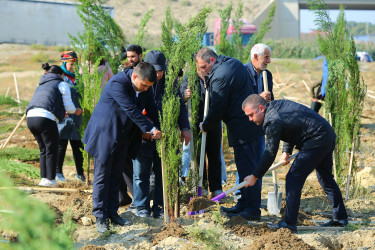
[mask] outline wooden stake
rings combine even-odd
[[[11,87],[9,86],[7,89],[5,96],[6,98],[8,95]]]
[[[351,152],[349,166],[349,168],[347,176],[346,194],[345,201],[347,202],[349,198],[349,189],[350,185],[351,171],[353,162],[354,154],[355,142],[354,137],[353,135],[353,139]]]
[[[306,88],[308,93],[309,95],[310,93],[310,89],[306,82],[303,80],[302,81],[302,82]]]
[[[0,150],[4,149],[6,147],[10,140],[12,138],[16,131],[20,126],[26,117],[26,114],[24,114],[21,119],[16,126],[10,135],[2,146],[1,146]]]
[[[189,150],[190,152],[190,167],[191,165],[190,171],[192,171],[192,173],[191,175],[193,178],[197,176],[197,174],[196,176],[197,171],[195,163],[196,159],[195,155],[194,136],[192,126],[190,129],[191,138]],[[192,124],[192,109],[191,98],[189,98],[188,101],[188,116],[190,124]],[[193,181],[193,189],[195,190],[197,189],[197,185],[196,187],[197,182],[195,181]]]
[[[334,178],[336,182],[337,180],[336,168],[335,159],[335,149],[333,152],[333,162]],[[329,122],[332,127],[332,116],[330,111],[329,113]]]
[[[17,98],[17,102],[19,105],[19,113],[23,112],[21,110],[20,102],[21,104],[20,100],[18,86],[17,82],[16,75],[17,74],[13,73],[15,86]]]
[[[161,156],[162,178],[163,196],[164,215],[164,220],[166,224],[170,224],[170,220],[168,210],[168,200],[167,195],[166,176],[166,172],[164,160],[165,160],[165,155],[163,141],[164,139],[162,138],[160,143],[161,143]]]
[[[15,189],[17,189],[21,191],[31,192],[36,191],[44,192],[61,193],[66,192],[73,193],[71,192],[81,191],[87,193],[92,193],[92,190],[83,190],[71,188],[57,188],[39,187],[0,187],[0,190]]]

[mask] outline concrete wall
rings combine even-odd
[[[308,8],[307,0],[270,0],[265,6],[264,8],[252,22],[254,24],[259,28],[261,24],[267,17],[270,6],[273,2],[278,2],[276,11],[275,16],[271,24],[272,28],[264,37],[273,39],[286,38],[294,38],[299,39],[300,35],[300,9],[304,9]],[[338,9],[341,3],[343,4],[347,10],[375,10],[375,0],[324,0],[330,9]]]
[[[69,2],[57,2],[38,0],[0,0],[0,43],[7,43],[36,44],[55,45],[70,45],[70,40],[67,34],[68,32],[76,37],[77,33],[83,30],[83,25],[77,13],[77,6]],[[113,17],[114,7],[104,6],[108,13]]]

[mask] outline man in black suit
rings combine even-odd
[[[154,139],[159,139],[162,133],[142,114],[142,110],[145,109],[154,122],[155,126],[159,127],[158,111],[152,94],[149,89],[156,80],[156,73],[154,68],[151,64],[145,63],[141,63],[132,71],[123,71],[111,78],[104,88],[101,96],[93,112],[85,131],[83,141],[86,145],[85,150],[95,158],[94,165],[93,200],[93,214],[97,218],[96,223],[98,232],[103,233],[109,229],[108,218],[114,223],[122,226],[130,222],[122,218],[117,213],[119,202],[118,195],[122,169],[123,169],[125,160],[129,151],[136,152],[141,142],[141,133]]]
[[[201,130],[209,132],[212,129],[222,120],[226,123],[227,127],[229,146],[233,147],[235,156],[235,160],[240,180],[249,175],[256,166],[257,160],[257,140],[262,136],[262,132],[261,128],[257,128],[256,124],[250,122],[242,110],[241,106],[246,97],[252,93],[249,76],[246,69],[242,63],[236,59],[218,55],[210,49],[205,48],[198,51],[196,58],[197,68],[200,74],[205,77],[205,81],[209,88],[211,100],[208,113],[205,119],[200,125]],[[250,220],[260,220],[260,195],[254,195],[260,193],[261,184],[251,188],[245,189],[241,189],[241,197],[235,207],[230,209],[222,207],[222,211],[230,216],[234,214],[238,215]]]

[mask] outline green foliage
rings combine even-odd
[[[36,179],[40,178],[39,169],[31,165],[25,163],[21,163],[1,157],[0,158],[0,170],[10,176],[14,179],[21,178],[21,175],[24,174],[30,178],[34,178]]]
[[[38,161],[39,159],[40,152],[38,149],[24,148],[17,147],[14,147],[10,148],[6,148],[0,151],[0,156],[1,158],[10,159],[16,159],[22,161]]]
[[[177,93],[178,83],[176,87],[176,80],[181,69],[185,67],[186,61],[192,65],[192,56],[196,49],[202,42],[202,38],[201,34],[205,33],[206,27],[205,23],[208,16],[212,9],[204,7],[200,13],[193,17],[185,24],[181,24],[175,21],[168,6],[166,12],[166,18],[162,25],[162,51],[169,60],[166,76],[165,91],[162,101],[163,111],[163,115],[161,118],[161,129],[163,134],[160,146],[160,151],[163,165],[166,170],[165,177],[167,184],[167,193],[170,212],[174,204],[178,184],[179,168],[181,164],[181,153],[177,154],[180,146],[180,136],[176,126],[178,119],[180,108],[180,101]],[[173,31],[177,34],[174,36]],[[176,35],[177,39],[173,40]]]
[[[147,31],[147,24],[151,17],[152,17],[152,12],[153,14],[154,9],[150,9],[152,10],[147,11],[144,15],[141,21],[140,26],[137,33],[136,37],[134,39],[133,44],[137,44],[143,47],[144,39],[145,35]]]
[[[365,23],[356,22],[350,21],[352,22],[347,22],[347,27],[350,34],[354,36],[363,35],[375,35],[375,24],[373,24],[369,22]]]
[[[215,209],[212,213],[213,218],[216,223],[223,227],[226,222],[228,221],[227,217],[224,217],[220,211],[220,207],[221,207],[220,203],[217,202],[216,205]]]
[[[30,57],[30,61],[36,63],[42,63],[47,62],[49,61],[49,57],[48,54],[43,51],[41,51],[35,54]]]
[[[2,249],[56,249],[74,249],[74,245],[67,232],[67,225],[65,225],[65,229],[54,228],[54,221],[55,217],[48,206],[34,199],[28,197],[16,189],[4,189],[0,191],[1,200],[0,205],[0,210],[11,211],[8,213],[3,213],[0,220],[0,223],[2,230],[15,232],[18,234],[17,240],[19,241],[1,245]],[[13,184],[0,173],[0,186],[5,186],[9,187]]]
[[[321,55],[321,52],[317,41],[306,41],[290,39],[280,39],[278,40],[266,40],[265,43],[271,47],[272,51],[272,57],[279,58],[303,58],[307,59],[314,58]]]
[[[194,241],[200,242],[206,245],[204,249],[225,249],[225,244],[222,239],[222,235],[223,233],[220,227],[218,226],[211,227],[207,228],[205,228],[199,225],[198,225],[196,221],[193,226],[188,228],[187,230],[190,237],[194,239]]]
[[[219,12],[221,20],[220,30],[219,34],[220,34],[219,44],[215,44],[215,51],[219,54],[236,58],[242,62],[245,63],[249,62],[251,58],[251,48],[256,44],[261,42],[265,35],[271,28],[271,23],[274,17],[276,10],[277,2],[273,3],[270,7],[267,18],[263,21],[257,32],[250,38],[246,46],[242,46],[242,34],[241,36],[240,31],[242,24],[241,19],[243,15],[243,5],[241,1],[239,1],[234,17],[233,16],[232,21],[236,31],[232,36],[231,41],[227,38],[227,30],[229,26],[229,22],[233,8],[231,3],[223,10],[219,9]]]
[[[8,105],[12,107],[17,107],[18,105],[18,103],[13,99],[9,96],[5,97],[5,95],[0,95],[0,105]]]
[[[313,1],[309,1],[310,7],[317,15],[315,22],[318,26],[319,30],[324,31],[326,35],[323,39],[319,34],[318,39],[321,51],[326,57],[328,64],[329,76],[327,84],[325,102],[327,117],[332,113],[332,125],[337,136],[336,141],[335,158],[338,182],[342,184],[348,173],[350,153],[352,149],[355,153],[360,145],[360,118],[363,108],[366,86],[360,74],[356,54],[356,50],[354,40],[349,34],[345,20],[343,7],[341,5],[339,15],[335,24],[330,19],[327,11],[327,7],[323,0],[317,0]],[[356,158],[354,154],[353,161],[353,171],[357,170]]]

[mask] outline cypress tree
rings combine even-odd
[[[356,54],[356,50],[354,40],[349,34],[346,24],[343,6],[340,6],[340,11],[336,23],[332,22],[329,16],[328,9],[323,0],[318,0],[314,1],[309,1],[310,9],[314,11],[317,16],[315,22],[320,31],[325,32],[325,37],[318,35],[318,39],[321,51],[326,57],[328,67],[329,75],[326,88],[325,105],[326,114],[332,114],[332,125],[337,136],[336,141],[335,155],[338,183],[342,185],[345,175],[351,175],[348,173],[349,167],[350,151],[354,152],[360,147],[360,119],[363,108],[366,86],[360,74]],[[355,153],[353,159],[353,171],[357,169]]]

